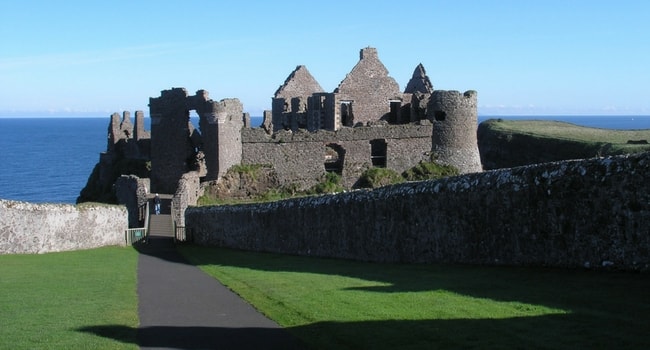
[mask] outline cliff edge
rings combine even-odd
[[[485,170],[495,169],[573,159],[579,159],[644,152],[650,150],[650,130],[616,130],[584,127],[569,123],[543,120],[515,120],[489,119],[479,124],[477,133],[478,145],[482,164]]]

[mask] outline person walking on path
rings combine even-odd
[[[160,214],[161,201],[159,196],[158,193],[156,193],[154,199],[154,204],[155,214],[158,215]]]

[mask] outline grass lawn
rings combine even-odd
[[[0,255],[0,349],[137,349],[136,332],[138,324],[136,282],[137,253],[133,248],[108,247],[98,249],[37,255]],[[110,326],[123,334],[100,336],[83,330],[100,326]],[[112,339],[124,339],[124,343]]]
[[[609,144],[610,152],[614,154],[632,153],[646,151],[650,149],[650,145],[646,144],[637,145],[633,144],[627,144],[628,140],[645,140],[650,142],[650,129],[634,130],[618,130],[586,127],[564,122],[543,120],[506,120],[501,119],[489,121],[491,129],[503,132],[524,134],[551,140],[556,139],[578,141],[594,147],[604,144]]]
[[[650,141],[650,129],[634,130],[620,130],[586,127],[564,122],[543,120],[501,120],[493,124],[496,129],[507,131],[514,131],[534,135],[545,136],[555,138],[567,139],[583,141],[601,141],[615,143],[625,143],[629,140],[646,140]]]
[[[520,268],[426,265],[379,264],[256,253],[192,246],[180,249],[187,258],[243,297],[261,311],[315,348],[322,349],[574,349],[650,349],[650,274],[641,274]]]

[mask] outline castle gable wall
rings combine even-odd
[[[307,104],[307,100],[312,94],[319,93],[324,91],[320,85],[307,69],[305,66],[301,65],[295,69],[278,89],[275,93],[272,102],[272,114],[274,130],[290,129],[295,130],[299,128],[307,128],[307,118],[306,114]]]
[[[376,49],[372,48],[361,49],[360,60],[340,84],[335,91],[338,100],[352,101],[352,107],[354,119],[353,124],[361,123],[365,124],[371,121],[375,121],[379,119],[386,119],[390,111],[390,100],[401,100],[402,96],[398,84],[392,77],[388,76],[388,71],[378,57]]]

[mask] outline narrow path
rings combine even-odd
[[[217,281],[186,261],[176,250],[170,238],[152,237],[149,243],[141,246],[138,264],[138,288],[140,325],[138,329],[138,342],[142,349],[301,349],[305,346],[274,322],[264,316]]]

